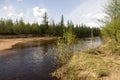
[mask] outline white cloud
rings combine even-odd
[[[23,13],[20,13],[16,16],[20,17],[23,17]]]
[[[87,19],[87,20],[91,19],[92,20],[103,19],[105,15],[104,13],[98,13],[92,14],[94,13],[87,13],[89,14],[84,14],[80,17]]]
[[[93,22],[88,22],[90,23],[86,23],[87,26],[94,27],[98,26],[99,25]]]
[[[104,17],[103,8],[103,7],[106,2],[107,1],[109,0],[85,0],[85,1],[75,8],[71,13],[67,14],[68,16],[67,17],[77,24],[79,24],[81,23],[85,24],[89,26],[99,26],[98,21],[97,23],[97,19],[102,19]]]
[[[20,18],[23,17],[23,13],[21,12],[17,12],[15,8],[12,6],[4,6],[2,9],[6,12],[7,16],[8,17],[12,18],[12,17],[16,18]]]
[[[97,19],[103,19],[105,15],[104,13],[98,13],[94,15],[92,15],[94,16],[90,18]]]
[[[46,9],[45,8],[41,8],[37,6],[33,8],[33,15],[38,18],[42,17],[46,11]]]
[[[16,14],[10,13],[8,13],[7,16],[9,17],[16,16]]]
[[[7,16],[10,17],[14,17],[19,18],[23,17],[23,13],[18,13],[20,14],[14,13],[8,13]]]
[[[14,12],[15,12],[15,8],[12,6],[4,6],[2,9],[6,11],[7,13]]]

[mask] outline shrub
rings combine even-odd
[[[53,56],[55,60],[55,62],[58,67],[63,65],[67,63],[73,55],[73,49],[72,49],[74,41],[75,41],[75,35],[73,33],[71,28],[70,28],[66,31],[64,31],[63,36],[63,37],[58,39],[57,42],[56,48],[54,48],[55,52],[56,52]]]

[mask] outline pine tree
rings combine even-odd
[[[46,11],[44,14],[42,23],[47,26],[48,26],[48,16]]]
[[[64,27],[64,16],[62,14],[61,18],[61,22],[60,23],[61,27]]]

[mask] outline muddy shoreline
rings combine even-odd
[[[58,39],[55,37],[31,37],[29,38],[8,38],[10,39],[6,38],[8,39],[4,38],[0,39],[0,51],[7,50],[7,49],[11,49],[13,45],[20,43],[24,43],[34,41],[38,41],[49,40]]]

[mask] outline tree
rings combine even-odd
[[[106,4],[105,10],[105,14],[106,14],[105,18],[103,22],[104,22],[104,27],[102,29],[102,33],[107,36],[107,37],[112,38],[117,42],[119,41],[118,38],[118,36],[120,33],[119,34],[120,28],[120,0],[111,0],[107,6]]]
[[[55,25],[56,27],[55,22],[53,19],[51,24],[49,24],[48,33],[47,31],[48,34],[53,36],[54,35],[55,37],[56,34]]]
[[[62,14],[61,18],[61,22],[60,23],[61,27],[64,27],[64,16]]]
[[[48,16],[46,11],[44,14],[42,23],[47,26],[48,26]]]
[[[13,34],[13,23],[11,19],[9,19],[5,21],[5,26],[6,24],[5,28],[6,26],[6,34]]]
[[[48,17],[47,12],[45,12],[43,17],[42,26],[41,24],[42,28],[41,26],[42,30],[42,31],[44,35],[48,33],[48,25],[49,27],[48,22]]]
[[[2,18],[0,21],[0,34],[4,34],[5,32],[5,22]]]
[[[48,17],[46,12],[43,17],[43,21],[42,24],[39,25],[38,23],[34,23],[30,24],[31,23],[25,23],[23,19],[21,18],[20,20],[16,20],[15,22],[10,19],[0,19],[0,35],[2,34],[6,35],[10,34],[8,35],[21,35],[19,34],[27,35],[25,34],[29,35],[28,34],[39,36],[61,36],[61,37],[63,36],[65,31],[69,31],[70,28],[72,31],[76,36],[77,37],[81,38],[84,37],[90,37],[91,29],[91,28],[85,25],[76,25],[76,28],[73,22],[72,21],[68,21],[66,26],[64,23],[64,18],[62,14],[61,19],[59,23],[57,25],[54,20],[50,23],[48,25]],[[100,29],[99,28],[95,28],[95,30],[93,27],[93,34],[96,36],[100,34],[99,31]],[[107,29],[108,30],[107,26],[105,29],[105,30]],[[109,33],[107,34],[111,33],[109,29]]]
[[[25,24],[22,18],[18,21],[17,27],[19,34],[24,34],[25,32]]]

